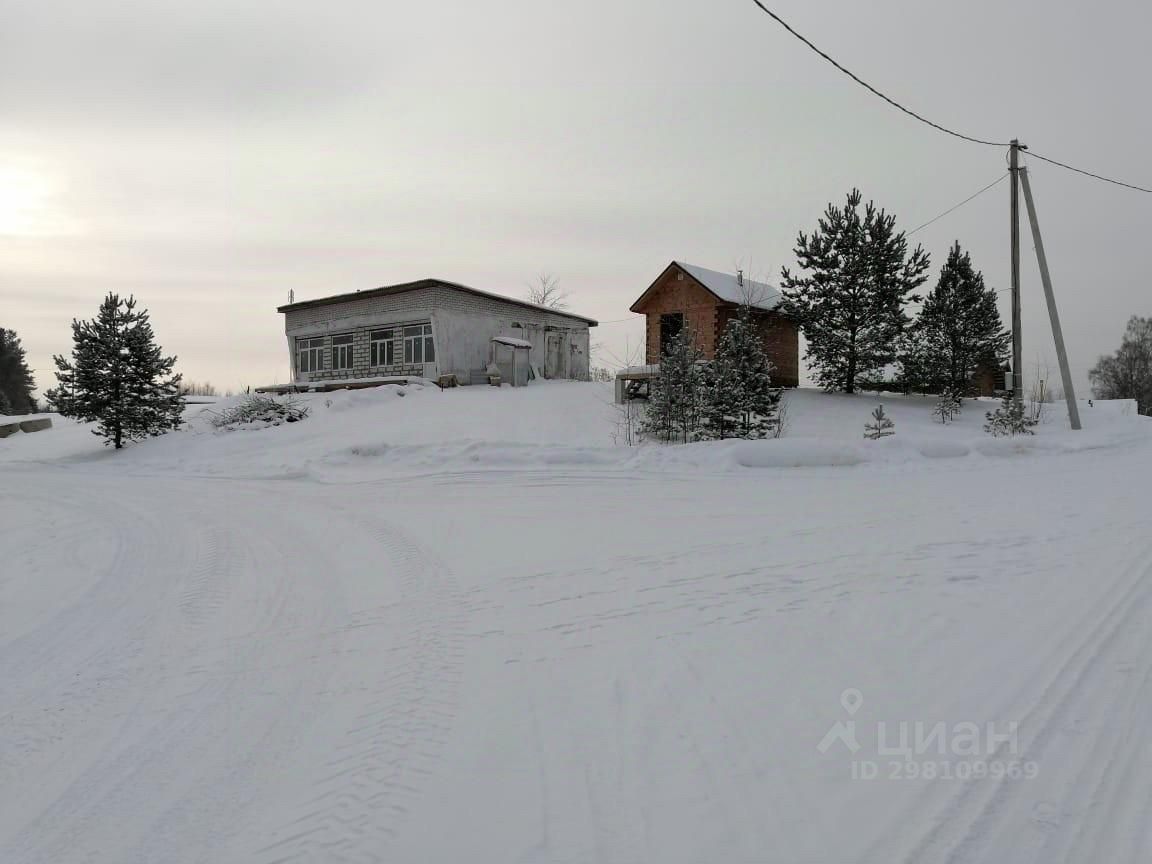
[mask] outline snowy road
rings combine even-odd
[[[1041,459],[1010,461],[971,480],[961,462],[913,472],[893,467],[752,472],[742,476],[615,474],[586,470],[481,471],[365,482],[242,481],[45,466],[5,467],[0,585],[0,862],[589,862],[1020,862],[1143,861],[1152,856],[1152,745],[1152,545],[1145,491],[1152,464],[1147,447],[1071,456],[1058,472]],[[958,765],[956,753],[886,756],[875,739],[877,724],[1019,724],[1018,740],[978,754],[984,762],[1034,764],[1036,776],[924,777],[926,763]],[[849,717],[839,701],[849,687],[864,695],[853,716],[861,750],[816,749],[827,730]],[[853,779],[854,760],[877,764],[876,779]]]
[[[337,501],[312,501],[298,489],[290,507],[274,506],[284,487],[257,489],[216,482],[118,478],[17,470],[6,474],[22,504],[5,515],[4,642],[0,670],[4,688],[2,776],[6,802],[0,810],[0,860],[13,862],[262,860],[281,858],[280,846],[249,839],[292,824],[291,856],[301,860],[355,860],[355,850],[382,846],[419,777],[435,762],[454,700],[459,654],[449,577],[428,553],[376,522],[341,511]],[[33,607],[21,616],[8,603],[16,596]],[[251,822],[271,810],[273,824]]]

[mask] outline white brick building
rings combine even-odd
[[[437,279],[425,280],[288,304],[277,309],[283,314],[294,382],[317,382],[396,375],[418,375],[431,378],[454,373],[461,384],[468,384],[494,360],[501,364],[505,355],[493,351],[491,339],[501,335],[531,342],[530,363],[537,373],[549,378],[585,379],[589,371],[589,328],[598,324],[595,320]]]

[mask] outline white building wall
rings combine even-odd
[[[392,374],[420,374],[429,377],[454,372],[462,383],[468,383],[471,371],[485,369],[490,359],[490,339],[501,334],[531,341],[530,361],[540,374],[545,374],[548,346],[552,343],[554,363],[546,370],[550,377],[586,379],[589,371],[589,329],[587,323],[558,312],[533,308],[440,285],[387,295],[353,298],[346,302],[286,311],[285,326],[294,380],[334,380]],[[399,363],[387,368],[370,366],[370,331],[389,325],[408,325],[431,321],[437,361],[418,368]],[[325,337],[324,370],[297,375],[296,369],[295,339]],[[331,336],[352,332],[354,339],[354,369],[337,371],[331,368]],[[402,361],[401,345],[397,345],[397,360]]]

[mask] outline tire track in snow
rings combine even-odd
[[[301,814],[278,832],[286,836],[257,850],[257,860],[269,864],[293,862],[372,862],[385,860],[385,851],[434,768],[456,717],[456,696],[462,652],[462,613],[458,589],[446,568],[429,552],[389,526],[368,521],[350,511],[341,513],[340,519],[357,525],[372,536],[400,585],[403,601],[394,608],[402,615],[395,623],[403,631],[396,650],[381,657],[382,675],[347,727],[337,745]],[[353,618],[347,627],[362,628],[367,622]]]
[[[201,628],[224,605],[228,596],[228,587],[232,579],[237,577],[240,570],[237,559],[237,550],[225,531],[218,524],[203,528],[196,565],[180,596],[179,607],[183,616],[193,628]]]
[[[115,538],[114,552],[91,585],[71,603],[16,640],[4,644],[0,657],[0,681],[5,682],[5,713],[0,716],[0,733],[7,742],[0,755],[0,765],[6,777],[12,777],[72,735],[76,729],[133,688],[132,672],[141,664],[146,633],[153,619],[139,616],[139,601],[162,596],[163,586],[132,570],[131,561],[155,554],[157,531],[136,532],[149,515],[116,509],[86,507],[74,494],[67,502],[53,490],[53,477],[38,477],[34,487],[20,491],[23,497],[71,514],[70,521],[78,543],[90,538],[93,524],[100,526],[101,533]]]
[[[260,570],[245,567],[254,559],[235,539],[249,534],[202,498],[189,497],[188,483],[124,489],[118,482],[115,488],[86,490],[92,502],[82,510],[102,514],[98,529],[117,537],[116,554],[94,588],[22,643],[16,662],[26,665],[48,662],[86,685],[80,693],[42,685],[37,696],[73,722],[58,729],[46,758],[72,754],[78,762],[67,782],[12,828],[0,849],[0,861],[46,862],[98,859],[131,862],[212,860],[211,850],[253,797],[262,776],[252,765],[280,756],[291,739],[284,727],[307,715],[316,700],[310,700],[320,668],[296,664],[278,672],[276,685],[263,670],[282,650],[253,634],[218,645],[224,626],[212,622],[233,587],[242,588],[235,622],[259,622],[281,630],[315,618],[324,605],[317,579],[293,583],[294,570],[274,549],[266,550]],[[214,812],[212,835],[204,836],[199,819]],[[115,826],[128,820],[144,829],[118,833]],[[79,625],[72,631],[59,629],[61,615]],[[153,513],[164,513],[164,531],[150,520]],[[37,482],[50,489],[57,478],[48,474]],[[106,492],[124,493],[110,509]],[[34,780],[36,763],[29,763],[24,774]]]
[[[1116,856],[1115,860],[1148,861],[1152,856],[1148,836],[1140,834],[1139,826],[1147,824],[1147,814],[1152,807],[1152,789],[1136,782],[1135,769],[1143,766],[1144,737],[1152,726],[1152,664],[1148,664],[1136,687],[1125,690],[1121,715],[1137,722],[1126,722],[1112,735],[1101,735],[1070,789],[1083,790],[1076,801],[1084,818],[1078,831],[1072,831],[1072,820],[1060,824],[1043,846],[1041,861],[1088,861],[1099,855],[1111,836],[1131,836],[1134,845],[1126,855]],[[1148,643],[1143,639],[1136,651],[1145,652]],[[1104,716],[1114,718],[1113,711],[1106,711]]]
[[[1022,761],[1035,761],[1043,772],[1043,757],[1054,735],[1079,698],[1092,699],[1084,687],[1132,622],[1144,622],[1147,618],[1141,614],[1152,597],[1152,549],[1144,548],[1127,567],[1136,574],[1128,577],[1128,584],[1105,605],[1105,609],[1061,663],[1019,725],[1022,730],[1036,729],[1031,741],[1022,745],[1020,754],[1008,754]],[[901,860],[913,864],[929,861],[943,861],[952,864],[973,860],[997,820],[1001,819],[1019,782],[1006,776],[991,783],[986,779],[969,781],[933,820],[931,827]],[[989,755],[990,760],[1002,758],[1003,754]],[[1062,859],[1042,858],[1045,863]]]

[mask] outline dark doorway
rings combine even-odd
[[[663,356],[666,351],[669,341],[682,333],[684,326],[684,317],[683,313],[667,313],[660,316],[660,355]]]

